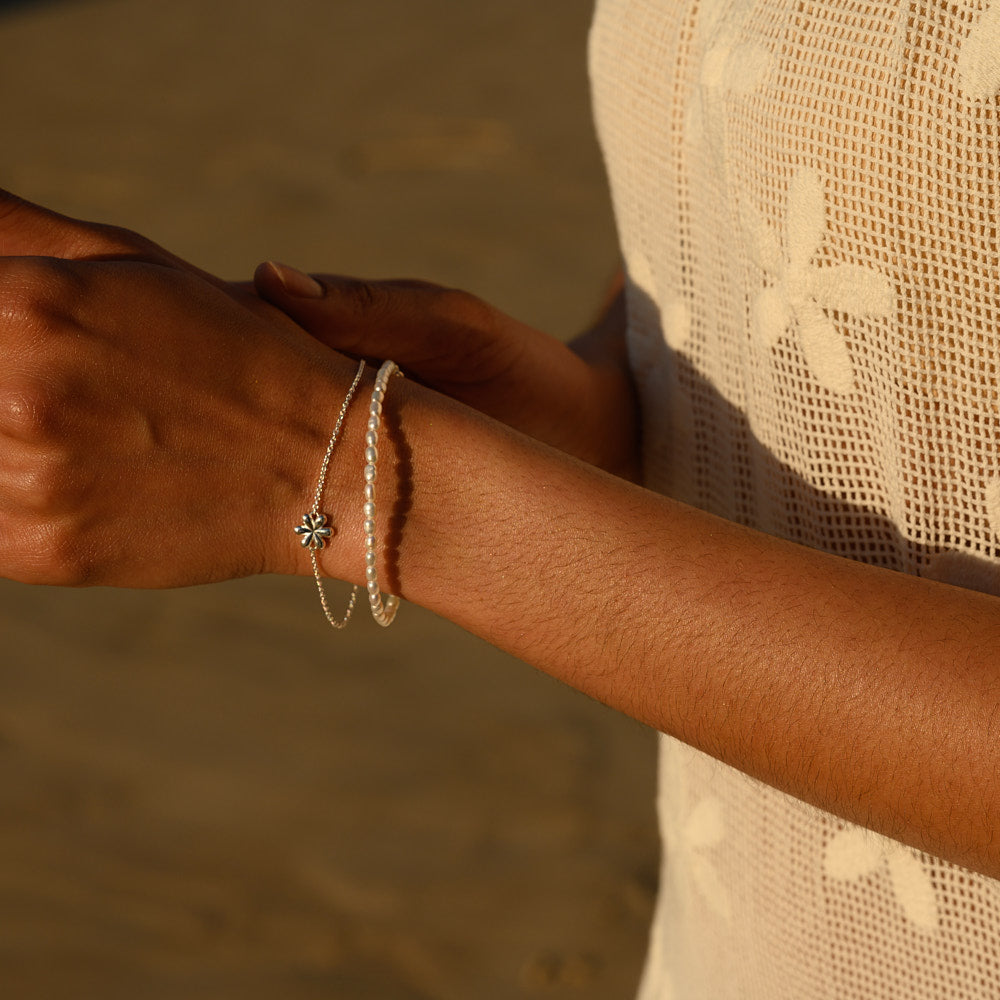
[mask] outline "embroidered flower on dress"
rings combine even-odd
[[[720,801],[713,798],[705,798],[700,801],[690,813],[682,829],[680,841],[694,884],[715,912],[727,920],[731,919],[731,909],[729,897],[711,860],[705,856],[705,851],[720,844],[725,836],[725,828]]]
[[[723,5],[717,0],[703,4],[703,27],[710,40],[703,57],[700,83],[708,90],[747,94],[759,85],[770,67],[770,56],[766,49],[751,42],[741,41],[742,29],[751,11],[752,3],[738,3],[732,23],[725,19]]]
[[[668,302],[662,312],[662,321],[664,337],[668,345],[675,350],[680,350],[689,338],[691,330],[691,316],[689,307],[681,297],[675,297]]]
[[[699,32],[705,38],[700,77],[700,92],[693,93],[686,113],[686,131],[693,139],[707,136],[714,145],[722,147],[725,118],[720,102],[728,94],[747,95],[762,83],[771,66],[771,57],[768,51],[759,45],[742,40],[742,29],[751,12],[752,3],[747,0],[739,0],[734,9],[728,9],[723,0],[705,0],[700,7]]]
[[[994,536],[1000,539],[1000,475],[995,475],[988,480],[984,493],[984,504],[987,516]]]
[[[958,72],[962,88],[969,97],[975,100],[987,100],[1000,93],[1000,2],[993,2],[979,17],[963,44],[958,59]]]
[[[861,828],[850,828],[841,831],[829,841],[825,849],[824,869],[828,877],[843,881],[855,881],[865,876],[874,875],[884,867],[887,871],[896,897],[907,919],[921,930],[932,931],[939,927],[939,912],[935,891],[929,875],[913,849]]]
[[[666,295],[661,289],[649,257],[643,253],[638,253],[626,260],[626,267],[632,286],[644,295],[644,305],[657,309],[660,329],[668,346],[677,351],[681,350],[689,338],[691,323],[689,307],[679,294]],[[633,324],[633,336],[642,325]],[[665,303],[661,309],[656,304],[661,301]]]
[[[826,213],[822,178],[815,170],[803,168],[796,172],[789,186],[783,249],[776,234],[759,217],[747,215],[744,223],[752,240],[751,251],[770,281],[758,294],[753,306],[752,329],[759,342],[770,348],[795,325],[804,359],[820,384],[833,393],[846,394],[854,388],[854,370],[845,339],[825,311],[832,310],[861,317],[885,318],[895,310],[896,293],[892,283],[881,273],[858,264],[821,265],[815,262],[826,233]]]
[[[713,771],[721,766],[715,761],[676,741],[664,737],[659,744],[660,792],[658,802],[658,813],[664,841],[663,867],[663,881],[675,883],[677,896],[683,898],[689,894],[699,896],[712,911],[727,922],[732,919],[732,907],[728,890],[709,854],[726,840],[727,830],[721,800],[714,795],[697,795],[697,790],[710,782],[698,770],[706,767]]]
[[[991,555],[989,549],[985,552],[975,549],[970,542],[965,547],[939,552],[930,556],[920,575],[967,589],[1000,596],[1000,564]],[[993,475],[987,480],[983,492],[983,509],[986,516],[987,525],[983,533],[988,546],[991,540],[995,543],[1000,541],[1000,475]]]

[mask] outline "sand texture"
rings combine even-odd
[[[0,995],[11,998],[455,1000],[530,997],[620,998],[635,989],[656,878],[652,735],[417,608],[405,606],[388,632],[363,619],[341,635],[325,627],[310,580],[264,578],[163,593],[57,590],[0,583]],[[587,321],[617,257],[610,211],[587,109],[585,43],[590,10],[585,0],[170,0],[0,4],[1,185],[70,213],[135,227],[210,271],[246,277],[260,259],[276,258],[308,268],[382,276],[413,275],[469,288],[529,322],[567,336]]]

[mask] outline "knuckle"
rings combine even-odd
[[[436,313],[440,318],[438,326],[442,336],[451,341],[449,350],[461,350],[468,373],[474,373],[480,378],[494,378],[502,374],[509,368],[517,354],[518,340],[506,331],[501,321],[502,313],[478,296],[456,289],[444,288],[437,293]]]
[[[66,526],[61,525],[52,530],[46,557],[46,569],[51,580],[55,585],[67,587],[81,587],[92,583],[95,578],[95,570],[93,561],[87,554],[76,531]]]
[[[20,506],[40,516],[51,516],[65,512],[77,506],[77,495],[79,491],[68,456],[62,451],[47,449],[40,454],[33,455],[29,463],[11,478],[10,489],[17,495]]]
[[[454,322],[474,330],[492,332],[496,322],[496,310],[482,299],[468,292],[450,288],[441,288],[437,294],[437,301],[439,309]]]
[[[62,315],[71,313],[90,292],[89,272],[76,261],[58,258],[36,258],[34,262],[37,271],[35,291],[39,299],[38,306],[52,314]]]
[[[51,326],[54,318],[71,314],[87,291],[86,279],[74,262],[55,258],[36,257],[7,259],[0,270],[0,288],[2,292],[2,314],[9,330],[34,331]]]
[[[369,316],[376,315],[388,309],[390,297],[384,285],[378,282],[369,281],[358,279],[348,279],[344,289],[345,296],[354,310],[359,313]]]
[[[67,587],[78,587],[88,585],[95,580],[94,562],[86,553],[74,524],[65,520],[49,519],[25,524],[19,533],[20,537],[19,543],[11,548],[19,550],[15,555],[16,563],[19,568],[17,577],[25,582]]]
[[[64,406],[53,389],[44,385],[41,381],[22,376],[13,384],[6,385],[0,395],[0,426],[10,436],[21,441],[37,444],[48,443],[57,438],[64,419]]]
[[[159,251],[159,247],[149,239],[130,229],[110,224],[91,223],[86,226],[86,237],[94,250],[103,254],[146,255]]]

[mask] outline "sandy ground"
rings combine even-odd
[[[326,629],[309,580],[262,579],[166,593],[49,590],[0,583],[0,994],[14,998],[394,998],[628,997],[635,988],[655,882],[657,844],[652,819],[653,736],[413,606],[386,632],[363,620],[341,635]],[[615,260],[614,232],[587,110],[585,68],[587,0],[170,0],[81,0],[46,4],[0,4],[1,185],[66,211],[135,227],[210,270],[237,278],[270,256],[315,269],[419,276],[471,288],[524,319],[566,336],[586,321]]]

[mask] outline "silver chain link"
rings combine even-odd
[[[319,517],[321,504],[331,458],[350,404],[362,378],[366,363],[362,360],[341,408],[324,456],[313,500],[311,514]],[[316,553],[316,548],[321,546],[310,546],[309,551],[315,580],[325,618],[334,629],[343,629],[348,624],[355,606],[359,586],[354,585],[344,617],[339,620],[333,617],[328,602]]]

